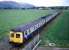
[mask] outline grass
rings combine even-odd
[[[6,9],[0,9],[0,42],[2,38],[3,39],[7,34],[8,36],[10,29],[23,24],[30,22],[42,16],[44,16],[48,14],[50,12],[47,10],[24,10],[18,9],[20,10],[14,9],[10,9],[12,10],[8,9],[4,10]]]
[[[48,46],[48,43],[55,43],[57,47],[69,47],[69,10],[64,10],[63,13],[54,20],[53,23],[50,24],[47,29],[45,28],[47,30],[44,30],[42,35],[41,36],[42,41],[41,46],[43,46],[47,44]]]

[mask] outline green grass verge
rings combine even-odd
[[[55,43],[57,45],[55,46],[62,47],[69,47],[69,10],[65,10],[64,12],[63,10],[63,13],[55,19],[53,23],[48,26],[48,29],[44,30],[42,35],[41,36],[42,41],[41,46],[46,45],[48,43]]]

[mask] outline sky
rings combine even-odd
[[[45,7],[52,6],[69,6],[69,0],[0,0],[1,1],[15,1],[21,3],[28,3],[32,4],[36,6],[47,6]]]

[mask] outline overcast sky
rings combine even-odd
[[[1,1],[14,1],[22,3],[28,3],[32,4],[36,6],[69,6],[69,0],[0,0]]]

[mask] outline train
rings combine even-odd
[[[59,14],[61,13],[59,12],[55,12],[57,13],[51,14],[47,16],[40,17],[40,18],[29,23],[24,25],[21,25],[17,27],[10,30],[9,39],[10,44],[11,43],[18,44],[22,44],[27,41],[27,40],[32,38],[39,33],[37,32],[40,31],[41,27],[42,27],[48,23],[48,22],[54,18]]]

